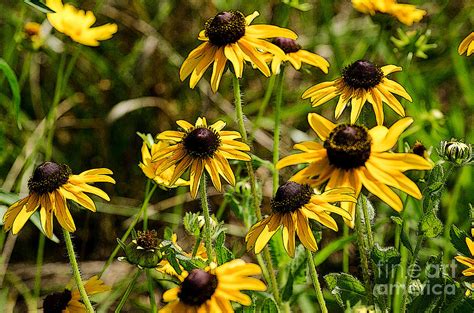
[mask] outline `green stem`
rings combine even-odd
[[[274,125],[273,148],[273,167],[274,165],[273,174],[273,195],[275,194],[279,186],[279,173],[276,167],[276,165],[279,159],[279,149],[280,135],[281,113],[281,108],[283,96],[284,69],[284,66],[281,66],[281,71],[278,76],[276,96],[275,106],[274,111]]]
[[[245,127],[243,113],[241,95],[239,80],[234,74],[233,76],[233,84],[234,96],[236,115],[238,123],[239,131],[242,137],[242,141],[247,144],[248,144],[247,132]],[[253,201],[253,204],[257,219],[260,220],[262,216],[259,203],[259,199],[257,190],[255,174],[251,161],[247,161],[246,164],[250,182]]]
[[[349,273],[349,243],[347,244],[345,244],[343,250],[343,272],[345,273]],[[343,235],[344,237],[348,237],[349,235],[349,228],[344,222],[343,229]]]
[[[410,272],[413,268],[416,263],[420,249],[425,238],[424,234],[417,236],[417,240],[415,249],[412,257],[408,267],[407,268],[406,277],[406,281],[404,291],[405,289],[403,300],[403,307],[401,312],[406,312],[408,301],[408,292],[412,280],[412,276]]]
[[[208,261],[209,263],[213,261],[213,253],[211,233],[210,211],[208,202],[207,193],[206,178],[204,172],[201,176],[200,186],[200,190],[201,204],[205,222],[204,233],[204,241],[208,256]]]
[[[248,142],[252,142],[256,132],[259,128],[263,114],[264,114],[272,95],[275,83],[276,77],[276,75],[273,75],[269,78],[268,83],[262,103],[260,105],[259,112],[258,110],[257,116],[254,122],[254,126]]]
[[[149,192],[149,193],[145,195],[145,198],[141,208],[128,228],[125,233],[121,238],[121,241],[124,242],[126,241],[132,230],[138,222],[143,215],[143,213],[146,209],[153,194],[157,187],[157,185],[154,185]],[[107,261],[104,265],[101,271],[98,276],[101,277],[106,270],[111,264],[115,258],[120,249],[120,245],[118,243],[109,257]]]
[[[152,313],[156,313],[157,312],[157,308],[154,291],[153,285],[153,281],[151,273],[151,269],[146,269],[147,282],[149,295],[150,300],[151,310]]]
[[[44,234],[40,232],[38,244],[36,263],[36,272],[35,277],[34,292],[34,296],[38,298],[40,294],[41,288],[41,282],[42,268],[44,256],[45,238]]]
[[[320,308],[323,313],[327,313],[328,312],[320,284],[318,279],[318,275],[311,251],[307,249],[306,248],[307,259],[309,262],[310,275],[312,280],[313,284],[320,307]]]
[[[362,213],[359,205],[356,205],[355,223],[357,236],[357,240],[359,251],[361,261],[363,278],[364,279],[365,287],[368,298],[370,304],[373,304],[373,298],[369,270],[368,252],[367,250],[365,240],[365,234],[362,223],[361,216]]]
[[[373,238],[371,221],[370,217],[368,213],[368,209],[367,200],[366,196],[362,194],[361,197],[361,204],[364,217],[365,224],[367,237],[368,241],[368,250],[371,251],[374,245],[374,238]]]
[[[244,143],[248,144],[247,134],[244,122],[240,86],[239,81],[237,77],[233,74],[233,86],[234,96],[236,115],[240,132]],[[280,295],[278,285],[273,267],[271,256],[267,246],[263,250],[263,254],[267,269],[270,279],[272,291],[276,301],[280,308],[284,308]],[[250,182],[253,201],[253,207],[257,220],[262,220],[262,215],[259,202],[260,198],[258,195],[255,175],[251,160],[246,163]]]
[[[143,229],[144,231],[148,229],[148,205],[143,211]],[[145,192],[145,198],[148,193],[149,193],[151,182],[148,178],[147,180]]]
[[[138,269],[130,282],[126,290],[119,303],[114,312],[116,313],[121,312],[121,311],[129,296],[134,287],[136,282],[138,278],[142,272],[142,270]]]
[[[94,311],[83,284],[78,264],[76,258],[72,241],[69,232],[63,229],[63,233],[68,254],[70,263],[73,273],[74,278],[83,303],[86,309],[86,311],[90,313]]]

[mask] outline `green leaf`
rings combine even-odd
[[[262,304],[258,310],[257,311],[257,312],[266,313],[278,313],[280,312],[276,303],[272,298],[265,298],[262,303]]]
[[[342,308],[345,308],[347,301],[351,307],[360,301],[365,302],[367,301],[366,297],[366,293],[364,285],[356,278],[349,274],[343,273],[333,273],[323,276],[332,294],[335,295],[337,301]]]
[[[452,224],[450,231],[450,240],[452,244],[456,250],[464,255],[468,256],[472,256],[467,246],[466,242],[466,238],[468,237],[467,233],[462,230],[460,230],[457,226],[453,225]]]
[[[232,252],[225,247],[225,232],[220,232],[220,233],[216,239],[216,243],[215,247],[216,251],[217,261],[219,265],[223,264],[233,259],[233,255]]]
[[[372,249],[371,254],[371,258],[375,265],[377,269],[375,277],[376,284],[386,284],[393,275],[393,270],[400,262],[401,257],[398,251],[393,247],[381,247],[377,242]]]
[[[11,68],[6,62],[4,59],[0,58],[0,69],[6,77],[11,89],[13,98],[12,100],[14,108],[14,113],[17,123],[17,124],[20,129],[19,120],[19,113],[21,98],[20,93],[20,89],[18,81],[15,73]]]
[[[43,3],[38,0],[24,0],[25,3],[33,7],[43,13],[56,13],[56,12]]]
[[[170,227],[166,226],[164,230],[163,239],[172,241],[172,238],[174,233],[172,229]]]
[[[421,225],[421,231],[423,231],[424,235],[428,237],[429,238],[434,238],[438,236],[443,230],[443,225],[442,223],[436,215],[435,212],[429,212],[422,218]]]
[[[293,290],[294,280],[293,274],[290,272],[287,278],[287,281],[283,289],[282,296],[282,300],[286,302],[287,301],[290,299],[293,294]]]
[[[317,266],[323,263],[329,256],[338,251],[343,249],[344,247],[345,246],[351,242],[356,238],[355,235],[350,235],[352,236],[343,237],[333,241],[322,249],[317,252],[314,257],[315,266]]]

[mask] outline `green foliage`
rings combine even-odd
[[[20,128],[19,120],[20,104],[21,100],[20,91],[20,87],[15,73],[12,69],[4,59],[0,58],[0,70],[5,76],[9,84],[10,88],[12,92],[13,99],[12,99],[14,115],[16,117],[18,125]]]
[[[325,275],[324,278],[326,282],[331,293],[335,296],[338,303],[342,308],[346,308],[346,305],[348,302],[351,307],[360,302],[366,303],[367,299],[365,288],[363,284],[359,280],[353,276],[349,274],[343,273],[330,273],[332,274]]]
[[[33,7],[39,11],[43,13],[55,13],[55,11],[50,8],[39,0],[24,0],[25,3]]]
[[[454,247],[455,249],[461,253],[466,256],[471,256],[471,254],[465,240],[468,236],[467,233],[460,229],[455,225],[452,225],[450,231],[450,237],[451,243]]]
[[[288,275],[286,283],[282,291],[282,297],[283,301],[289,301],[294,294],[293,289],[294,289],[294,285],[299,284],[306,284],[307,267],[306,252],[304,246],[298,245],[295,251],[295,257],[291,261],[289,267]]]
[[[225,247],[225,232],[220,232],[216,239],[215,246],[217,261],[218,264],[221,265],[235,258],[231,251]]]

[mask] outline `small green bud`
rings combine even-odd
[[[129,244],[125,245],[122,242],[121,246],[125,253],[126,257],[122,258],[132,264],[136,265],[141,268],[155,268],[162,259],[163,257],[161,252],[159,248],[159,242],[156,230],[147,230],[145,231],[138,231],[136,238],[132,240]]]
[[[439,155],[444,159],[457,165],[466,165],[472,163],[472,145],[464,143],[455,139],[451,139],[450,141],[442,141],[440,145],[440,149],[438,151]]]

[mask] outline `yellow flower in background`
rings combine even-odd
[[[154,181],[159,185],[166,188],[173,188],[181,186],[186,186],[190,183],[180,178],[172,185],[170,185],[171,178],[174,172],[175,166],[172,166],[166,170],[158,174],[157,173],[157,169],[161,164],[163,162],[152,162],[152,156],[161,150],[169,146],[168,142],[160,141],[151,145],[151,152],[146,142],[144,142],[141,149],[142,157],[142,161],[139,165],[145,175],[150,179]]]
[[[462,55],[467,52],[467,56],[470,56],[473,52],[474,54],[474,32],[471,32],[460,44],[458,48],[458,52],[461,56]]]
[[[113,23],[109,23],[96,27],[90,27],[95,23],[96,19],[92,11],[77,10],[73,5],[67,3],[63,5],[62,0],[46,0],[46,5],[56,12],[54,13],[48,13],[47,16],[48,20],[55,29],[68,36],[74,41],[87,46],[98,46],[100,41],[110,39],[113,34],[117,32],[117,25]]]
[[[113,174],[109,169],[103,168],[87,170],[78,175],[71,174],[71,170],[67,165],[50,162],[45,162],[36,168],[33,175],[28,182],[29,191],[29,195],[10,206],[3,217],[4,227],[5,231],[12,229],[13,234],[17,234],[22,228],[31,215],[39,209],[42,228],[46,235],[51,239],[53,232],[53,214],[62,228],[69,232],[74,232],[76,229],[74,221],[70,213],[66,200],[69,199],[79,204],[89,210],[95,213],[96,209],[94,202],[86,193],[94,194],[105,200],[110,201],[109,196],[99,188],[89,185],[90,183],[103,182],[115,183],[114,179],[108,175]]]
[[[420,21],[427,13],[425,10],[419,9],[414,5],[397,3],[397,0],[352,0],[352,4],[355,9],[365,14],[375,15],[376,12],[385,13],[391,15],[395,17],[402,23],[409,26]]]
[[[455,259],[459,262],[469,267],[461,273],[465,276],[474,276],[474,259],[464,256],[456,256]],[[474,257],[474,243],[470,238],[466,237],[465,241],[468,248],[472,256]]]
[[[201,176],[203,174],[204,168],[208,172],[214,185],[217,190],[222,191],[222,187],[219,175],[223,176],[226,181],[231,185],[235,185],[235,177],[229,164],[228,160],[231,159],[247,161],[251,160],[250,156],[245,152],[250,151],[249,145],[235,140],[241,138],[240,132],[232,131],[222,131],[226,124],[224,121],[218,121],[213,124],[208,126],[205,117],[199,117],[194,126],[185,120],[180,120],[176,122],[184,131],[164,131],[157,136],[157,140],[164,140],[170,142],[170,146],[159,151],[152,155],[152,161],[161,163],[156,172],[158,174],[173,166],[176,166],[169,183],[173,185],[189,167],[190,171],[190,183],[191,197],[196,198]]]
[[[240,259],[236,259],[215,268],[195,269],[190,272],[183,272],[180,278],[181,282],[180,286],[174,288],[166,291],[163,295],[163,301],[169,303],[158,312],[163,313],[170,313],[183,312],[194,313],[217,312],[230,313],[234,312],[230,301],[238,302],[242,305],[248,306],[252,302],[250,296],[241,292],[243,290],[263,291],[267,289],[264,283],[258,279],[249,276],[260,275],[261,271],[259,265],[248,263]]]
[[[307,167],[296,173],[291,179],[292,181],[317,187],[327,182],[327,189],[346,187],[354,188],[357,198],[360,193],[362,186],[397,211],[403,210],[403,205],[399,197],[389,186],[396,188],[418,199],[422,197],[421,193],[416,184],[402,173],[408,170],[429,170],[433,165],[422,157],[412,153],[395,153],[389,152],[397,143],[399,137],[408,126],[412,124],[413,119],[407,117],[398,121],[389,128],[382,126],[376,126],[369,130],[365,126],[352,124],[342,124],[336,125],[323,117],[312,112],[308,116],[309,124],[324,144],[309,141],[297,144],[293,147],[303,152],[282,158],[277,164],[277,169],[292,165],[310,163]],[[355,212],[355,203],[345,203],[340,204],[354,217]],[[347,223],[353,228],[354,222],[346,219]]]
[[[156,268],[157,271],[163,273],[170,275],[170,276],[179,277],[179,275],[170,263],[164,257],[160,262]],[[201,242],[198,248],[194,257],[202,260],[207,262],[208,258],[207,251],[203,242]],[[178,245],[177,240],[177,235],[174,233],[172,236],[171,241],[175,249],[181,252],[188,257],[192,257],[192,253],[184,252],[182,248]],[[181,270],[185,269],[180,265]]]
[[[80,294],[77,289],[70,290],[66,288],[63,292],[59,292],[50,294],[46,296],[43,302],[43,308],[44,312],[51,312],[74,313],[87,313],[86,308],[82,302]],[[92,296],[93,295],[111,290],[109,286],[105,285],[103,281],[97,278],[97,276],[93,276],[88,280],[84,283],[84,287],[88,296]]]
[[[367,101],[372,105],[378,125],[383,125],[384,119],[383,107],[382,103],[384,102],[399,115],[405,117],[405,111],[403,107],[393,94],[399,95],[411,102],[412,98],[400,84],[387,78],[387,75],[403,70],[402,68],[394,65],[388,65],[379,67],[368,61],[364,60],[358,60],[343,69],[342,76],[333,81],[320,83],[307,89],[302,96],[303,99],[310,98],[313,107],[319,106],[338,96],[340,97],[335,109],[335,119],[339,118],[348,104],[351,103],[351,115],[350,119],[351,123],[355,123],[360,114],[362,108]]]
[[[296,39],[297,35],[290,30],[270,25],[249,25],[260,13],[256,12],[246,17],[239,11],[219,12],[215,17],[211,18],[206,22],[205,27],[199,34],[198,39],[204,42],[190,53],[180,68],[180,78],[183,82],[190,74],[190,87],[194,88],[208,67],[213,63],[213,68],[211,80],[211,87],[213,92],[217,91],[222,76],[224,72],[225,66],[228,60],[232,63],[236,77],[241,79],[245,61],[249,61],[267,77],[272,74],[265,61],[265,54],[261,52],[267,52],[284,58],[284,53],[281,49],[269,42],[263,39],[267,38],[282,37]]]
[[[255,253],[260,253],[265,246],[274,234],[282,227],[283,241],[285,249],[290,256],[294,258],[295,246],[295,233],[306,248],[315,252],[318,248],[309,224],[309,219],[313,219],[336,232],[338,228],[336,221],[330,216],[330,213],[335,213],[351,221],[352,217],[348,212],[341,208],[330,204],[336,202],[356,202],[353,189],[349,188],[332,189],[327,191],[322,194],[315,194],[314,190],[308,184],[302,185],[293,181],[289,181],[279,187],[274,197],[271,202],[272,212],[269,216],[253,225],[246,236],[247,250],[255,247]]]
[[[326,74],[328,73],[329,63],[322,57],[314,53],[301,49],[301,46],[294,40],[290,38],[278,37],[272,40],[273,45],[274,44],[284,51],[283,59],[280,55],[269,55],[268,59],[271,60],[271,66],[273,74],[278,74],[280,71],[280,67],[282,62],[290,62],[295,69],[298,70],[301,68],[302,62],[316,67],[322,70]]]

